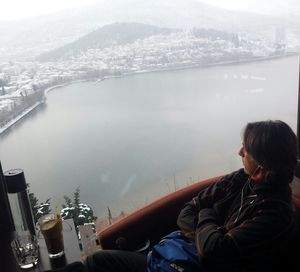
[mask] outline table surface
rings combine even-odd
[[[63,221],[63,233],[65,253],[62,257],[55,259],[49,259],[48,252],[46,246],[45,241],[41,233],[38,234],[39,250],[39,259],[38,263],[36,267],[29,270],[30,272],[37,271],[42,271],[60,268],[65,266],[67,264],[77,261],[81,261],[81,253],[79,247],[78,239],[75,228],[74,224],[73,219],[68,219]]]

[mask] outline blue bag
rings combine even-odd
[[[194,245],[188,241],[181,231],[175,231],[162,238],[162,239],[158,244],[153,247],[152,251],[148,253],[147,260],[147,271],[150,272],[200,272],[205,271],[200,261],[200,257],[197,253],[197,251]]]

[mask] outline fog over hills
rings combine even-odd
[[[204,4],[196,0],[167,0],[163,1],[155,0],[150,1],[130,0],[103,0],[102,2],[86,7],[73,9],[45,16],[41,16],[30,19],[13,22],[0,22],[0,60],[21,59],[33,59],[40,54],[60,47],[74,41],[87,34],[105,25],[117,22],[135,22],[147,24],[164,28],[189,28],[194,27],[224,30],[235,32],[243,31],[260,35],[274,35],[274,30],[278,25],[282,25],[282,20],[277,17],[267,16],[238,11],[231,11]],[[285,21],[286,26],[295,23]]]
[[[50,53],[45,53],[38,57],[38,60],[43,61],[50,61],[57,60],[65,55],[75,55],[77,51],[79,53],[88,49],[101,49],[115,45],[122,45],[133,42],[138,39],[143,39],[150,36],[154,35],[163,34],[168,34],[172,32],[176,31],[176,29],[165,28],[161,28],[149,25],[138,23],[115,23],[113,24],[107,25],[100,28],[80,38],[76,41],[72,43],[66,45],[49,52]]]

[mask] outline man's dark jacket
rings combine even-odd
[[[184,206],[177,220],[178,226],[195,245],[202,261],[206,266],[208,271],[262,271],[266,272],[277,271],[279,263],[285,260],[284,255],[295,236],[298,226],[298,218],[291,200],[291,191],[287,182],[268,182],[254,183],[242,169],[222,178],[217,182],[202,191],[190,202]]]

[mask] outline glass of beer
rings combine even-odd
[[[48,214],[39,218],[38,222],[40,229],[40,230],[44,237],[46,244],[48,252],[50,258],[56,258],[60,257],[64,255],[64,245],[62,227],[62,219],[60,215],[58,214]]]

